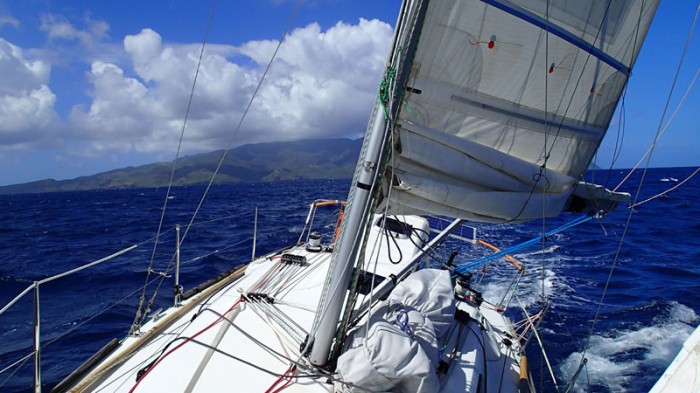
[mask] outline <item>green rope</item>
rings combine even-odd
[[[391,91],[390,87],[392,83],[395,79],[396,73],[396,69],[390,66],[385,73],[385,75],[381,82],[379,86],[379,90],[378,94],[381,105],[384,113],[385,119],[389,119],[389,115],[387,107],[391,99]]]

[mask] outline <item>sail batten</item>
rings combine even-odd
[[[611,1],[479,0],[481,1],[428,2],[418,41],[411,37],[415,50],[401,72],[405,81],[398,84],[391,127],[394,157],[384,172],[382,191],[376,211],[388,208],[389,213],[414,214],[426,212],[479,221],[500,222],[524,221],[560,213],[605,135],[657,5],[657,1],[645,0]],[[488,203],[478,202],[476,195],[489,199]]]
[[[507,1],[491,0],[480,0],[513,15],[567,41],[568,42],[601,60],[628,76],[630,72],[630,68],[610,55],[599,49],[592,44],[582,39],[563,28],[544,19],[535,14],[514,5]]]

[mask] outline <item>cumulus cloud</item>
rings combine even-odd
[[[294,30],[286,38],[274,63],[253,104],[235,143],[301,139],[305,138],[360,135],[364,130],[384,63],[391,36],[391,26],[376,20],[361,20],[356,24],[339,23],[324,32],[316,23]],[[131,59],[133,71],[101,60],[93,62],[89,75],[92,86],[92,101],[89,106],[77,106],[71,111],[70,119],[74,129],[83,130],[79,137],[93,140],[92,149],[148,152],[171,151],[179,138],[200,51],[200,45],[166,44],[158,33],[148,28],[124,38],[124,50]],[[208,45],[199,72],[185,136],[185,149],[192,151],[208,150],[225,147],[230,143],[233,132],[277,45],[276,41],[253,41],[238,47],[222,45]]]
[[[237,46],[208,43],[203,56],[188,118],[183,148],[188,152],[206,151],[239,144],[321,137],[360,136],[364,131],[391,38],[391,26],[376,20],[361,20],[355,24],[339,23],[324,31],[318,24],[312,24],[294,30],[286,37],[251,107],[240,131],[234,136],[234,132],[279,42],[269,40],[253,41]],[[50,87],[52,67],[47,59],[56,59],[56,50],[26,50],[0,38],[0,132],[0,146],[5,149],[53,141],[77,144],[84,155],[123,152],[154,153],[173,152],[179,139],[201,50],[201,44],[168,43],[154,30],[146,29],[124,38],[119,62],[95,49],[110,29],[107,25],[87,18],[83,29],[78,29],[61,16],[44,15],[41,26],[50,43],[60,41],[88,49],[82,61],[87,61],[85,97],[83,104],[60,105],[68,112],[62,120],[56,112],[58,97]]]
[[[0,38],[0,75],[4,75],[0,80],[0,145],[5,147],[22,145],[34,141],[39,141],[45,138],[47,133],[56,127],[58,118],[54,110],[56,96],[48,86],[51,69],[50,64],[39,60],[31,60],[25,59],[23,52],[20,48]]]

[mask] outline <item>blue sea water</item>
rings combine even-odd
[[[174,225],[183,225],[183,237],[181,280],[186,290],[251,257],[254,211],[259,207],[257,250],[258,255],[295,242],[303,226],[309,202],[316,198],[345,199],[350,181],[293,181],[213,187],[188,232],[184,231],[204,191],[203,187],[174,188],[168,200],[164,188],[0,196],[0,308],[34,282],[85,264],[139,243],[135,250],[86,270],[40,286],[42,385],[47,391],[113,338],[123,338],[132,323],[152,254],[154,272],[166,272],[175,245]],[[576,385],[580,391],[609,392],[648,391],[700,319],[700,208],[696,202],[700,191],[700,179],[693,179],[672,193],[635,208],[625,232],[629,209],[622,207],[599,222],[591,222],[548,238],[546,243],[513,255],[528,271],[521,283],[518,301],[530,309],[537,308],[543,291],[552,302],[539,330],[557,379],[565,382],[574,374],[583,349],[588,362]],[[0,374],[0,392],[31,391],[34,359],[20,360],[32,352],[33,298],[32,291],[0,316],[0,370],[20,361]],[[481,238],[502,248],[538,236],[544,226],[549,230],[578,216],[566,213],[559,218],[516,225],[476,225]],[[668,189],[691,173],[693,168],[658,168],[647,172],[639,201]],[[514,271],[506,262],[493,262],[481,286],[487,299],[499,301]],[[537,345],[529,348],[530,366],[540,391],[555,391]],[[152,310],[172,304],[172,277],[165,278]],[[588,178],[614,187],[627,171],[591,172]],[[462,245],[457,261],[466,263],[486,251]],[[613,261],[618,257],[595,327],[591,329]],[[166,201],[163,229],[157,250],[153,253],[153,240]],[[642,174],[639,170],[622,189],[635,193]],[[148,298],[156,284],[149,285]],[[618,254],[621,236],[625,241]]]

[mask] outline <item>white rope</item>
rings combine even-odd
[[[612,191],[616,191],[619,187],[623,185],[639,166],[643,161],[651,152],[655,144],[657,143],[667,130],[675,118],[680,109],[683,105],[686,99],[693,87],[697,79],[700,74],[700,66],[696,71],[696,72],[693,78],[680,101],[679,102],[663,128],[655,139],[653,143],[646,151],[635,165],[624,178]]]
[[[613,191],[615,191],[624,183],[647,156],[648,156],[645,170],[642,179],[646,173],[646,168],[648,168],[654,148],[661,137],[665,132],[685,100],[700,73],[700,67],[696,72],[695,76],[687,88],[685,93],[665,126],[662,130],[663,121],[672,97],[688,48],[690,44],[694,29],[700,13],[700,4],[699,4],[692,24],[689,30],[684,46],[681,57],[678,64],[671,87],[669,91],[664,109],[658,125],[656,135],[651,145],[646,152],[635,166],[630,172]],[[641,189],[641,181],[640,183],[639,190]]]
[[[685,179],[669,189],[649,198],[646,199],[640,202],[638,202],[629,206],[629,208],[634,208],[645,203],[667,194],[679,187],[681,186],[688,181],[693,177],[699,172],[700,172],[700,167],[698,167],[694,172]]]
[[[532,322],[531,318],[527,311],[525,307],[518,296],[516,295],[519,304],[526,317],[527,321],[530,326],[530,328],[534,334],[540,346],[542,354],[544,358],[551,377],[557,391],[559,391],[559,387],[550,362],[547,355],[542,341],[538,333],[536,328]]]

